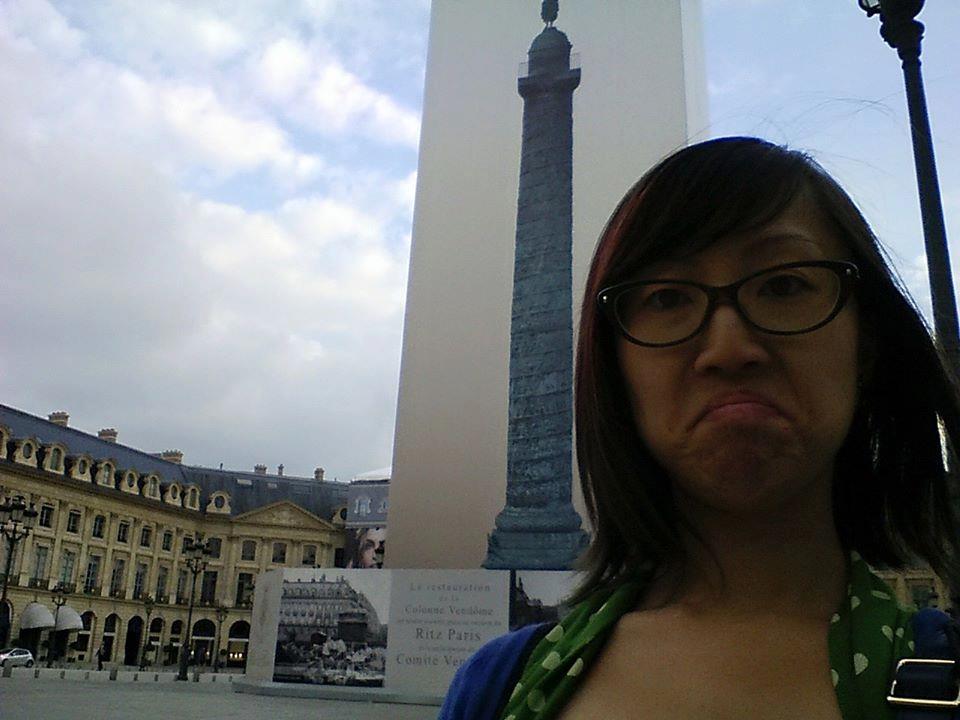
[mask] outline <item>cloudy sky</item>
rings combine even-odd
[[[261,0],[255,3],[3,0],[0,14],[0,402],[36,414],[67,409],[73,426],[89,431],[116,426],[122,443],[148,450],[180,448],[190,464],[242,468],[283,463],[288,474],[309,475],[319,465],[340,480],[390,463],[429,16],[428,0]],[[703,0],[710,118],[701,136],[752,133],[811,150],[851,191],[884,239],[900,271],[926,311],[929,305],[902,83],[897,59],[853,0]],[[931,2],[921,17],[927,24],[924,66],[950,235],[960,234],[960,138],[946,132],[960,114],[960,75],[952,47],[960,27],[960,3]]]

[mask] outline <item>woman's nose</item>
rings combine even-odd
[[[734,307],[728,304],[723,304],[716,308],[704,329],[696,340],[698,344],[698,353],[694,368],[702,372],[736,373],[752,369],[763,364],[769,360],[769,354],[760,339],[760,332],[747,323]]]

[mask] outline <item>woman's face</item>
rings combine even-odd
[[[657,348],[640,347],[620,338],[618,356],[639,435],[673,481],[680,498],[699,506],[744,515],[783,507],[814,486],[829,489],[834,459],[848,432],[856,402],[858,367],[858,316],[852,297],[838,316],[819,330],[799,335],[780,336],[763,333],[746,324],[731,305],[721,304],[702,333],[676,346]],[[647,268],[637,277],[687,279],[713,285],[726,285],[762,269],[795,260],[849,259],[849,251],[830,229],[811,199],[802,194],[775,220],[759,230],[724,237],[705,250],[682,260],[659,262]]]

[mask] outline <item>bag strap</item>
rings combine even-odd
[[[915,657],[901,660],[898,665],[887,701],[898,709],[897,720],[960,720],[960,625],[947,614],[933,608],[924,608],[914,618]]]

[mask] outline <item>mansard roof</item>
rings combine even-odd
[[[270,475],[244,471],[215,469],[174,463],[149,453],[114,442],[107,441],[74,428],[58,425],[40,417],[0,404],[0,424],[9,427],[12,440],[31,436],[44,445],[56,442],[66,447],[69,454],[75,455],[85,453],[96,461],[109,460],[114,462],[117,470],[134,470],[142,477],[155,472],[164,485],[177,481],[183,489],[192,484],[199,485],[201,492],[199,509],[204,510],[213,493],[222,490],[230,494],[231,515],[236,516],[284,500],[289,500],[326,521],[332,517],[336,509],[347,502],[348,484],[293,476]]]

